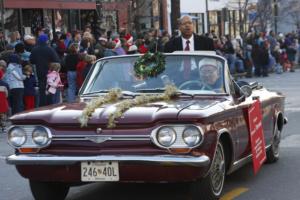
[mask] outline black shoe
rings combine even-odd
[[[291,69],[290,72],[295,72],[295,70],[293,69]]]

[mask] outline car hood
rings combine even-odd
[[[116,120],[118,125],[127,124],[145,124],[154,123],[158,121],[173,121],[183,119],[201,118],[213,114],[219,110],[223,110],[219,103],[225,100],[220,98],[216,99],[203,98],[199,99],[178,99],[167,103],[165,102],[159,102],[147,104],[143,106],[131,108],[125,112],[121,118]],[[11,117],[11,119],[15,124],[19,121],[26,121],[26,123],[43,123],[59,125],[62,124],[79,124],[79,118],[82,114],[82,111],[87,104],[82,102],[81,103],[61,104],[43,107],[30,111],[20,113]],[[89,124],[107,124],[109,116],[112,113],[116,110],[116,104],[109,104],[97,109],[92,115],[88,123]]]

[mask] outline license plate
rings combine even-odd
[[[118,162],[110,162],[102,161],[100,162],[81,162],[81,181],[87,182],[100,181],[119,181],[119,173]]]

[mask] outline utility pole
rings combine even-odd
[[[277,34],[278,26],[277,28],[278,19],[277,21],[278,13],[278,4],[277,0],[274,0],[273,4],[274,2],[274,28],[275,34]]]
[[[172,33],[174,33],[174,31],[178,29],[178,20],[180,17],[180,0],[171,0],[171,21]]]
[[[4,0],[1,0],[1,19],[2,31],[4,35],[5,33],[4,34],[5,31],[5,26],[4,11],[5,11],[4,8]]]
[[[206,0],[206,9],[207,23],[207,31],[209,34],[210,30],[210,26],[209,13],[208,4],[208,0]]]
[[[160,26],[159,14],[159,10],[160,6],[159,5],[159,1],[157,0],[152,0],[152,8],[153,24],[153,28],[157,30],[159,30]]]

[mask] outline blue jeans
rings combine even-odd
[[[69,103],[74,102],[75,102],[76,98],[76,92],[77,88],[76,85],[76,71],[68,71],[67,74],[68,87],[67,92],[67,100]]]
[[[24,88],[14,88],[10,90],[10,105],[12,109],[12,115],[13,115],[20,112],[24,110],[23,99],[24,92]]]
[[[245,71],[244,64],[243,60],[239,59],[238,57],[235,61],[236,68],[238,73],[244,72]]]
[[[225,56],[227,60],[231,74],[235,73],[235,61],[236,59],[235,54],[225,54]]]
[[[47,95],[48,105],[56,104],[60,103],[60,93],[61,93],[59,89],[57,89],[55,94],[49,94]]]

